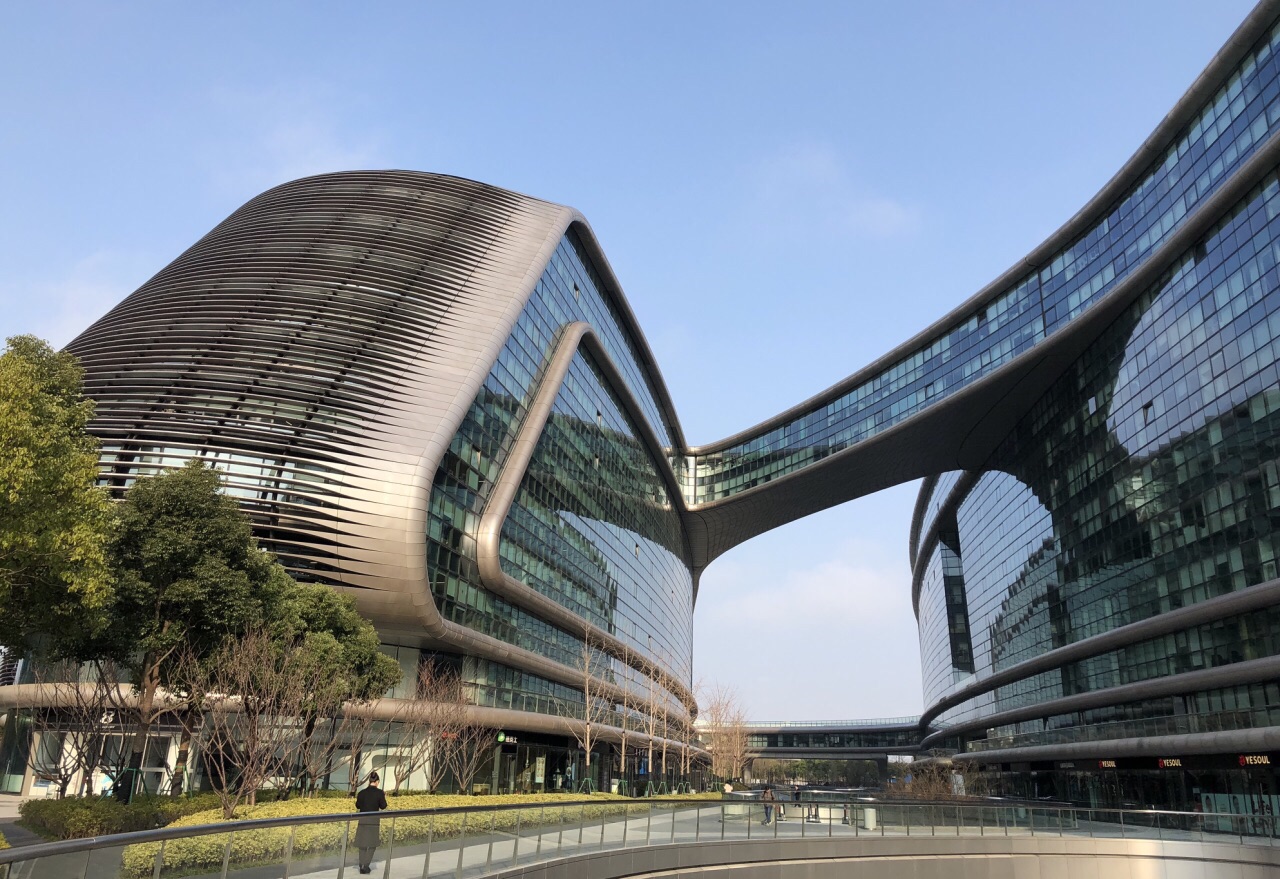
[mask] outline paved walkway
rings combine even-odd
[[[4,835],[10,846],[14,847],[44,842],[42,838],[32,832],[15,824],[19,816],[19,806],[28,799],[12,794],[0,794],[0,834]]]
[[[796,813],[791,819],[764,825],[758,804],[751,809],[711,805],[673,810],[659,808],[627,818],[617,817],[579,822],[577,809],[567,809],[563,824],[550,809],[539,826],[523,828],[519,834],[504,832],[468,833],[467,838],[379,847],[374,854],[374,879],[472,879],[506,868],[601,850],[727,839],[731,840],[796,839],[803,837],[906,836],[1048,836],[1121,837],[1120,826],[1108,823],[1081,822],[1073,826],[1028,826],[998,823],[976,826],[894,824],[872,828],[842,823],[839,814],[829,812],[822,821],[801,821]],[[353,845],[344,852],[338,849],[294,858],[289,868],[290,879],[354,879],[359,876],[356,850]],[[78,879],[85,875],[86,855],[80,855],[16,866],[9,879]],[[87,879],[117,879],[119,866],[119,849],[96,852],[88,865]],[[285,873],[283,864],[230,870],[234,879],[279,879]],[[1166,829],[1158,835],[1166,839],[1200,840],[1200,833]],[[1127,835],[1158,838],[1154,828],[1127,828]],[[1208,838],[1234,842],[1236,837],[1213,834]],[[394,819],[394,814],[383,813],[384,830]],[[1267,840],[1254,838],[1246,841],[1265,845]]]

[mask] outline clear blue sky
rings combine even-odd
[[[935,320],[1020,258],[1088,200],[1151,131],[1252,7],[1242,0],[1131,2],[674,3],[35,3],[6,0],[0,11],[0,336],[32,331],[62,345],[243,202],[267,187],[305,174],[355,168],[407,168],[463,175],[577,207],[592,222],[658,357],[690,442],[703,444],[746,427],[833,383]],[[899,715],[920,710],[919,659],[910,601],[906,541],[915,486],[904,486],[782,528],[722,557],[703,576],[694,659],[699,677],[737,685],[754,716],[792,719]]]

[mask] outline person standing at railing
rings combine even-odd
[[[764,819],[763,824],[767,825],[771,824],[775,798],[771,788],[765,787],[761,796],[761,799],[764,805]]]
[[[368,874],[372,872],[371,864],[374,852],[379,842],[379,830],[380,822],[377,817],[361,817],[358,822],[355,842],[359,852],[359,873]],[[356,798],[356,810],[361,813],[372,813],[376,816],[377,812],[389,808],[384,792],[378,787],[379,775],[374,771],[370,776],[367,787],[359,792]]]

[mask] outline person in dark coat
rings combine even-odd
[[[379,842],[379,819],[375,817],[361,817],[358,822],[355,843],[359,851],[359,873],[368,874],[372,872],[371,864],[374,852]],[[356,810],[361,813],[372,813],[376,816],[376,812],[389,808],[384,792],[378,787],[379,777],[376,771],[369,776],[368,785],[356,795]]]

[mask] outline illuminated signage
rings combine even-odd
[[[498,743],[511,744],[515,744],[519,741],[515,736],[508,734],[503,731],[498,731],[496,739]]]
[[[1246,766],[1271,765],[1271,762],[1268,755],[1239,755],[1239,765]]]
[[[1160,758],[1158,761],[1159,768],[1182,768],[1182,762],[1180,758]]]
[[[1097,763],[1100,769],[1116,769],[1116,760],[1101,760]]]

